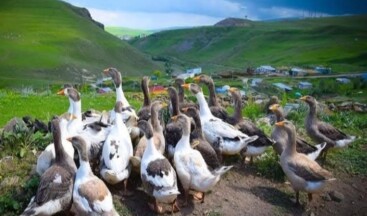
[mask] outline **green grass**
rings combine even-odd
[[[135,29],[123,27],[120,27],[109,26],[105,27],[105,30],[110,33],[116,36],[122,36],[127,35],[132,37],[139,36],[144,34],[145,35],[149,35],[155,32],[156,31],[151,30]]]
[[[363,24],[367,21],[367,15],[353,16],[319,18],[290,21],[262,22],[252,22],[251,27],[205,27],[165,31],[153,34],[148,37],[130,42],[139,49],[155,56],[162,56],[169,57],[175,62],[175,58],[185,62],[184,67],[201,65],[206,71],[221,72],[231,70],[243,70],[249,66],[256,67],[260,65],[269,64],[276,66],[296,66],[311,67],[319,65],[329,66],[337,72],[363,71],[367,69],[366,59],[367,37],[367,31]]]
[[[127,74],[146,74],[159,67],[146,56],[133,47],[101,29],[90,20],[77,13],[79,9],[59,0],[31,0],[27,1],[17,0],[2,0],[0,6],[0,87],[9,86],[36,85],[47,85],[51,83],[64,81],[75,82],[82,82],[82,75],[94,78],[101,77],[102,70],[111,66],[115,67]]]

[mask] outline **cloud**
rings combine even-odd
[[[103,10],[91,8],[89,10],[93,18],[98,21],[101,22],[107,26],[122,26],[130,28],[141,29],[159,29],[173,27],[186,27],[199,26],[212,25],[222,19],[221,17],[213,17],[202,15],[193,14],[187,13],[157,13],[137,12],[115,11]]]
[[[265,17],[269,19],[280,18],[300,17],[321,16],[330,16],[329,14],[325,13],[318,12],[314,12],[310,13],[309,11],[296,9],[281,7],[272,7],[268,8],[260,8],[258,12],[259,12],[259,16],[265,18]]]
[[[241,15],[242,11],[243,11],[242,4],[237,2],[233,2],[229,0],[153,0],[155,1],[147,0],[124,1],[108,0],[101,1],[99,0],[64,0],[70,3],[90,8],[97,8],[103,10],[115,10],[129,12],[138,12],[161,13],[185,13],[201,15],[212,16],[220,16],[224,17],[231,16],[236,16]]]

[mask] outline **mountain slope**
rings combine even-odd
[[[158,56],[167,56],[190,65],[199,65],[210,71],[217,71],[223,69],[243,69],[248,66],[255,67],[262,64],[269,64],[277,66],[305,66],[326,65],[330,66],[336,71],[361,71],[367,69],[367,64],[365,60],[367,56],[367,29],[364,24],[367,20],[367,15],[354,16],[319,18],[298,20],[266,22],[253,22],[249,25],[244,27],[220,27],[216,26],[159,32],[142,39],[130,42],[139,49],[150,54]]]
[[[76,8],[64,2],[56,0],[1,0],[0,6],[0,86],[38,84],[47,84],[58,81],[68,81],[79,82],[88,77],[101,76],[102,69],[113,66],[128,74],[144,74],[152,71],[157,65],[135,48],[106,32],[89,19],[76,12]]]

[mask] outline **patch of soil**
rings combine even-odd
[[[222,178],[219,183],[215,186],[211,192],[206,194],[204,203],[194,200],[190,195],[188,206],[182,207],[184,200],[183,194],[179,196],[178,201],[181,211],[173,215],[312,215],[367,215],[367,177],[359,176],[351,176],[344,174],[340,174],[335,181],[329,182],[322,192],[318,194],[314,194],[312,202],[308,204],[307,193],[301,193],[301,207],[295,207],[294,202],[295,194],[289,183],[276,182],[260,177],[256,173],[256,168],[247,166],[245,167],[237,164],[226,174]],[[130,178],[129,183],[129,188],[135,192],[132,197],[123,197],[117,194],[117,187],[111,188],[112,193],[115,194],[115,198],[119,199],[122,205],[126,206],[133,215],[155,215],[149,208],[147,203],[149,199],[139,186],[138,174]],[[339,202],[331,200],[325,199],[325,195],[332,191],[336,191],[344,195],[344,199]],[[168,205],[164,205],[165,209],[170,211],[171,207]],[[172,215],[168,212],[166,215]]]

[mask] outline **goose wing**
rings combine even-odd
[[[74,173],[69,172],[64,168],[58,165],[54,165],[47,170],[42,176],[36,195],[35,200],[39,206],[40,205],[48,201],[57,199],[63,197],[66,193],[71,193],[72,187],[74,180]]]
[[[332,178],[332,174],[328,171],[322,168],[320,165],[313,161],[307,159],[305,155],[301,155],[305,157],[298,157],[297,160],[292,161],[288,162],[288,165],[291,171],[292,171],[298,176],[302,178],[307,181],[315,182],[318,181],[323,181]]]
[[[221,119],[212,118],[214,119],[210,119],[207,123],[209,129],[213,131],[216,135],[224,138],[225,139],[238,139],[241,137],[248,137],[233,126],[227,123],[220,120]]]
[[[317,127],[317,128],[320,132],[321,133],[325,136],[332,140],[337,141],[335,140],[340,140],[348,138],[348,136],[344,133],[337,129],[331,125],[324,122],[318,122]]]

